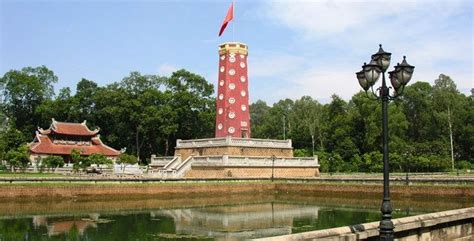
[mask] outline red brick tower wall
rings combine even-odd
[[[249,105],[247,61],[248,49],[246,45],[241,43],[232,42],[219,45],[219,57],[218,92],[216,100],[216,122],[215,137],[223,137],[228,136],[250,138],[250,122]]]

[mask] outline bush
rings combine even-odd
[[[456,169],[465,170],[470,170],[474,169],[474,164],[469,162],[465,160],[460,160],[462,161],[457,161],[455,167],[456,165]]]
[[[311,157],[311,151],[307,149],[295,149],[293,153],[294,157]]]

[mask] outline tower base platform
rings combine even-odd
[[[228,136],[221,138],[196,139],[192,140],[177,140],[175,152],[175,156],[171,157],[160,157],[152,156],[150,167],[152,175],[167,178],[269,178],[273,177],[278,178],[291,178],[312,177],[319,176],[319,165],[317,157],[293,157],[293,151],[291,140],[277,140],[246,138],[237,138]]]

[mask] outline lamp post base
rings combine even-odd
[[[382,220],[380,223],[380,231],[379,229],[380,237],[379,241],[393,241],[394,239],[394,226],[391,220]]]
[[[383,241],[393,241],[394,239],[394,225],[391,219],[392,217],[391,212],[392,214],[392,208],[391,203],[389,199],[384,199],[382,203],[381,211],[382,213],[382,219],[380,223],[379,228],[380,240]]]

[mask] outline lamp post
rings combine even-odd
[[[382,105],[382,123],[383,145],[383,199],[381,207],[382,217],[379,227],[380,240],[385,240],[390,241],[394,239],[394,226],[392,220],[392,207],[390,198],[389,181],[389,162],[388,158],[389,154],[388,145],[388,113],[387,109],[389,100],[393,100],[402,94],[405,86],[410,80],[414,70],[414,66],[409,65],[406,61],[405,55],[401,64],[399,63],[395,66],[393,71],[388,72],[392,87],[388,87],[385,78],[385,73],[390,64],[391,57],[391,53],[385,52],[380,43],[378,52],[372,55],[371,60],[369,64],[364,63],[362,70],[356,73],[357,78],[360,85],[365,91],[368,97],[370,98],[368,91],[370,88],[372,94],[372,98],[381,101]],[[382,85],[374,91],[373,85],[376,83],[380,76],[382,74]],[[393,87],[392,94],[389,92]]]

